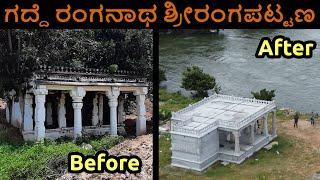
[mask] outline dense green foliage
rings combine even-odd
[[[100,150],[105,150],[109,149],[123,140],[123,137],[104,136],[102,137],[90,139],[88,143],[92,145],[92,149],[86,150],[81,147],[81,145],[77,145],[70,141],[46,141],[42,144],[18,142],[15,138],[13,141],[6,131],[1,130],[0,135],[0,169],[1,179],[53,179],[58,177],[64,174],[67,167],[67,155],[71,152],[80,152],[86,154],[94,154]]]
[[[209,74],[204,73],[202,69],[196,66],[191,66],[193,67],[188,67],[183,73],[182,81],[182,85],[181,87],[186,89],[187,90],[195,91],[196,92],[196,96],[203,97],[209,96],[208,95],[207,91],[209,90],[213,90],[217,93],[219,93],[220,89],[220,87],[218,86],[214,77],[209,75]]]
[[[25,81],[25,79],[31,73],[33,68],[39,65],[72,67],[107,68],[111,65],[116,64],[119,69],[143,72],[151,80],[152,73],[152,69],[153,43],[151,30],[0,30],[0,67],[1,79],[0,84],[5,84],[4,89],[21,89],[18,85]]]
[[[272,101],[275,96],[275,90],[271,90],[269,91],[265,89],[263,89],[258,92],[251,92],[251,93],[255,99],[270,101]]]

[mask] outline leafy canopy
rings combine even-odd
[[[270,101],[272,101],[275,96],[275,90],[271,90],[269,91],[265,89],[263,89],[258,92],[251,92],[251,93],[255,99]]]
[[[220,90],[220,87],[218,86],[214,77],[209,75],[209,74],[204,73],[202,69],[200,67],[196,66],[191,66],[193,67],[189,67],[183,72],[182,85],[181,87],[186,89],[187,90],[195,91],[196,92],[196,96],[203,97],[209,96],[208,95],[207,91],[213,89],[217,94]]]

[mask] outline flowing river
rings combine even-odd
[[[252,97],[251,91],[258,91],[265,88],[269,90],[276,89],[276,94],[275,101],[279,108],[284,107],[293,108],[299,111],[306,112],[320,112],[320,30],[297,30],[279,29],[277,30],[224,30],[217,34],[203,33],[181,34],[177,35],[163,34],[160,35],[160,65],[166,70],[166,74],[168,81],[164,83],[169,91],[184,91],[180,88],[182,71],[191,65],[196,65],[202,68],[207,73],[213,75],[220,86],[223,94],[247,97]],[[276,35],[283,35],[293,40],[312,40],[316,41],[318,45],[313,54],[313,58],[309,59],[259,59],[255,58],[255,53],[258,45],[261,38],[266,36],[272,38]]]

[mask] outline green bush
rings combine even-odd
[[[99,138],[94,140],[91,140],[90,143],[95,151],[103,150],[107,150],[123,141],[124,139],[124,137],[120,136],[103,136]]]
[[[209,75],[209,74],[204,73],[202,69],[196,66],[191,66],[193,67],[189,67],[183,72],[182,77],[183,75],[182,81],[182,85],[181,87],[186,89],[187,90],[195,91],[196,93],[195,95],[198,97],[204,97],[208,96],[208,95],[207,91],[212,89],[213,90],[217,93],[221,90],[219,86],[218,86],[214,77]]]
[[[162,121],[169,120],[171,117],[172,116],[171,111],[170,111],[166,109],[160,109],[159,114],[159,120]]]
[[[117,72],[118,68],[118,65],[117,64],[113,64],[108,67],[109,72],[113,74]]]
[[[275,96],[275,90],[271,90],[269,91],[265,89],[263,89],[258,92],[251,92],[251,93],[255,99],[270,101],[272,101]]]

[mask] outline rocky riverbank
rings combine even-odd
[[[143,163],[142,168],[142,172],[135,175],[127,172],[124,174],[110,174],[106,173],[96,174],[86,174],[88,173],[74,174],[68,173],[59,178],[59,180],[66,180],[79,179],[83,180],[92,179],[133,179],[131,180],[138,179],[147,180],[152,179],[152,175],[153,171],[152,169],[153,159],[153,150],[152,135],[146,135],[144,136],[140,136],[134,139],[126,140],[107,151],[110,153],[108,154],[117,156],[124,155],[130,156],[131,155],[136,155],[140,157]]]

